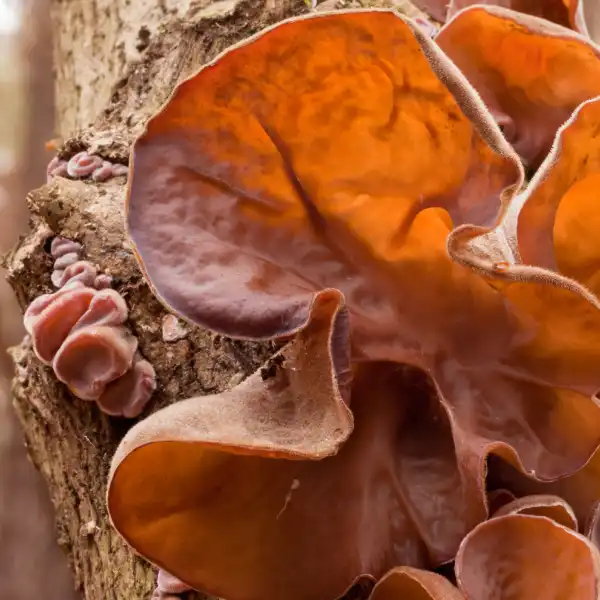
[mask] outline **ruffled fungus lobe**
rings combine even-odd
[[[465,538],[458,552],[455,568],[458,590],[438,574],[407,568],[397,568],[388,573],[375,587],[369,600],[529,600],[536,598],[547,600],[597,600],[600,594],[600,555],[597,549],[589,540],[544,514],[537,515],[514,513],[494,518],[478,526]],[[543,502],[539,510],[543,514]]]
[[[598,210],[600,183],[600,139],[597,126],[600,121],[600,97],[581,105],[559,131],[551,152],[541,166],[525,192],[520,197],[515,207],[520,258],[524,263],[557,271],[572,282],[577,281],[596,297],[600,294],[600,275],[597,268],[600,263],[600,242],[598,236],[600,217]],[[494,464],[492,470],[500,473],[500,480],[517,493],[554,493],[563,497],[572,505],[583,522],[589,519],[600,496],[600,452],[597,452],[585,467],[571,476],[550,484],[541,484],[521,476],[514,470]],[[588,361],[584,345],[572,347],[574,360],[581,360],[583,369]]]
[[[449,0],[448,7],[447,18],[451,17],[461,10],[474,5],[489,5],[502,7],[551,21],[565,27],[570,27],[573,23],[571,16],[569,4],[577,4],[577,0]]]
[[[518,235],[520,256],[524,263],[540,266],[557,271],[569,278],[580,282],[596,295],[600,295],[600,244],[597,237],[600,226],[600,215],[598,208],[600,193],[600,137],[597,130],[600,119],[600,98],[582,104],[560,130],[552,150],[520,200],[522,205],[518,217]]]
[[[97,404],[103,412],[112,416],[122,416],[126,418],[135,418],[142,412],[156,388],[156,381],[155,372],[151,364],[145,360],[137,353],[134,359],[133,366],[122,376],[107,384],[102,393],[97,399]]]
[[[116,163],[112,163],[112,175],[113,177],[117,177],[121,176],[128,177],[129,171],[129,170],[128,166]]]
[[[229,600],[333,600],[364,573],[378,578],[395,565],[432,566],[453,559],[463,536],[486,517],[485,460],[492,451],[539,480],[551,481],[580,470],[600,443],[600,406],[591,398],[600,388],[600,302],[579,285],[541,267],[518,264],[512,197],[524,181],[520,162],[471,86],[417,25],[385,10],[323,14],[286,22],[234,48],[181,85],[134,146],[127,224],[144,272],[159,297],[183,317],[231,337],[265,339],[295,335],[290,345],[243,384],[218,396],[191,398],[156,413],[127,433],[113,461],[107,501],[114,525],[136,550],[189,585]]]
[[[92,172],[91,176],[92,180],[97,182],[109,180],[113,176],[113,165],[108,161],[102,161],[102,164]]]
[[[436,42],[452,59],[478,91],[486,104],[503,128],[504,134],[528,166],[537,168],[549,151],[557,129],[564,123],[579,104],[600,94],[600,50],[577,34],[555,24],[523,14],[493,6],[477,6],[459,13],[442,28],[436,38]]]
[[[89,262],[80,260],[82,245],[66,238],[56,237],[51,244],[51,253],[55,260],[52,280],[59,291],[36,298],[29,306],[24,317],[25,328],[32,337],[34,350],[39,359],[52,367],[58,379],[67,385],[73,394],[84,400],[95,400],[104,412],[117,416],[133,417],[139,415],[155,389],[154,370],[149,363],[136,356],[137,340],[124,325],[128,313],[125,301],[117,292],[102,285],[103,290],[91,287],[98,283],[105,284],[106,280],[97,275],[96,270]]]

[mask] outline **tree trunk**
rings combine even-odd
[[[67,569],[66,561],[55,540],[53,511],[43,479],[27,459],[21,430],[11,405],[9,385],[13,370],[6,348],[19,342],[24,331],[17,302],[0,268],[0,541],[0,598],[14,600],[29,600],[42,597],[46,600],[70,600],[74,598],[72,578]],[[0,36],[2,47],[0,51],[1,73],[0,104],[3,108],[3,122],[0,126],[0,253],[6,252],[17,241],[19,233],[27,231],[26,191],[45,182],[45,164],[48,160],[44,142],[53,136],[53,91],[51,26],[49,20],[49,0],[22,0],[19,7],[22,15],[20,31]],[[44,102],[33,106],[34,98],[44,98]]]
[[[83,148],[120,163],[127,163],[130,144],[149,116],[162,104],[177,83],[228,46],[278,20],[308,10],[302,0],[221,0],[216,2],[187,0],[52,0],[56,86],[57,131],[64,141],[58,153],[66,158]],[[6,258],[9,279],[23,310],[35,297],[52,290],[50,279],[52,261],[48,252],[49,239],[58,234],[81,241],[87,258],[114,277],[114,287],[126,298],[130,311],[130,326],[139,339],[140,350],[157,371],[158,387],[148,410],[153,410],[191,395],[217,392],[240,381],[267,357],[268,348],[232,342],[192,327],[185,338],[168,344],[162,340],[161,322],[166,313],[146,287],[123,233],[124,185],[114,180],[99,184],[56,177],[52,182],[28,194],[32,230]],[[155,576],[148,564],[135,556],[110,527],[105,506],[105,483],[112,453],[131,422],[102,415],[94,404],[76,399],[55,378],[51,369],[39,363],[27,339],[11,351],[17,368],[13,386],[15,408],[22,424],[30,457],[45,479],[56,513],[59,542],[67,552],[81,597],[91,600],[139,600],[151,597]]]
[[[176,84],[229,46],[281,19],[310,10],[302,0],[52,0],[56,86],[57,129],[63,141],[58,154],[65,159],[84,149],[115,162],[127,163],[131,142],[139,134],[147,120],[165,101]],[[149,407],[151,411],[192,395],[215,393],[240,382],[267,358],[271,347],[231,341],[198,328],[189,328],[185,338],[171,343],[162,339],[161,322],[167,313],[150,292],[141,275],[123,232],[124,185],[113,180],[99,184],[56,177],[51,183],[29,193],[28,202],[31,218],[31,231],[5,260],[10,280],[23,310],[38,295],[52,291],[50,276],[52,261],[48,252],[50,239],[57,234],[83,242],[86,258],[113,277],[114,286],[126,299],[130,312],[129,325],[138,338],[143,356],[152,363],[157,373],[158,387]],[[69,556],[77,586],[86,600],[141,600],[151,596],[155,574],[145,562],[135,556],[110,527],[105,506],[105,485],[111,456],[131,422],[102,415],[94,404],[76,399],[35,356],[27,339],[11,351],[17,368],[13,386],[15,408],[23,426],[30,456],[44,477],[56,510],[59,541]],[[372,4],[395,6],[393,0]],[[407,2],[396,0],[401,8]]]

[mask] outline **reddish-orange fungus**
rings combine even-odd
[[[507,513],[487,522],[486,461],[495,454],[538,483],[572,476],[586,464],[600,443],[600,407],[594,396],[600,388],[600,300],[577,280],[542,261],[522,261],[533,249],[521,245],[515,231],[524,227],[536,190],[523,192],[523,164],[475,90],[419,26],[389,11],[351,11],[287,21],[233,48],[181,84],[134,145],[126,224],[144,274],[158,297],[178,315],[229,337],[290,342],[245,382],[220,394],[191,398],[158,411],[128,431],[113,460],[107,503],[114,526],[138,552],[189,586],[228,600],[335,600],[361,576],[380,578],[400,565],[376,589],[372,598],[440,598],[498,599],[503,575],[476,557],[498,557],[513,575],[530,548],[541,557],[525,574],[514,600],[530,600],[544,560],[553,573],[563,558],[569,574],[582,567],[571,588],[556,586],[564,598],[588,600],[597,560],[586,541],[565,526],[587,517],[548,496],[510,505],[508,495],[495,507]],[[546,82],[539,63],[514,76],[518,110],[482,95],[527,142],[517,148],[533,164],[551,146],[553,129],[596,85],[597,52],[587,42],[557,33],[550,23],[542,29],[499,9],[477,7],[461,13],[442,30],[458,64],[471,62],[482,42],[482,76],[499,49],[494,37],[512,30],[519,65],[522,52],[565,57],[559,68],[574,85],[561,88],[554,111],[544,85],[530,97],[533,74]],[[548,239],[553,229],[545,202],[527,225],[530,239]],[[440,577],[420,571],[453,560],[457,556],[458,590]],[[494,93],[504,94],[513,81],[502,76]],[[463,61],[455,39],[472,49]],[[577,246],[562,255],[577,263]],[[512,541],[520,545],[513,561],[509,551]]]

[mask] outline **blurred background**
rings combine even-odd
[[[0,0],[0,255],[9,250],[27,229],[27,213],[25,199],[27,192],[45,183],[45,167],[54,154],[45,147],[53,137],[54,104],[53,100],[52,33],[49,11],[50,0]],[[0,600],[71,600],[75,598],[66,559],[55,540],[52,508],[40,476],[27,458],[19,425],[13,412],[10,391],[12,368],[6,349],[19,343],[23,335],[21,312],[5,279],[5,274],[0,268]]]

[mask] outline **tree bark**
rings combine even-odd
[[[282,19],[309,11],[302,0],[52,0],[56,86],[57,131],[64,140],[58,154],[65,159],[84,149],[115,162],[127,164],[130,146],[149,118],[163,104],[177,83],[229,46]],[[50,280],[52,261],[48,251],[51,238],[57,234],[83,242],[86,257],[114,279],[114,287],[125,297],[130,311],[129,326],[138,337],[141,352],[157,371],[158,387],[148,410],[152,411],[192,395],[215,393],[238,383],[260,365],[272,351],[272,346],[234,342],[192,326],[184,339],[169,343],[161,339],[161,320],[168,314],[148,290],[123,232],[124,185],[111,181],[99,184],[57,177],[49,184],[29,193],[27,200],[31,216],[31,231],[5,259],[10,281],[23,310],[38,295],[52,291]],[[35,356],[27,339],[11,351],[17,368],[13,388],[15,408],[23,426],[30,456],[44,477],[56,510],[59,541],[69,556],[78,589],[86,600],[139,600],[151,597],[155,575],[147,563],[136,557],[111,528],[105,508],[105,484],[112,454],[131,422],[103,416],[94,404],[76,399]]]
[[[0,268],[0,541],[0,597],[12,600],[30,600],[41,596],[46,600],[70,600],[74,598],[72,578],[67,568],[65,557],[56,544],[54,529],[54,514],[43,479],[27,459],[21,430],[11,405],[9,385],[13,370],[6,348],[19,342],[24,332],[17,302]],[[3,123],[0,129],[0,253],[6,252],[27,228],[27,211],[24,200],[27,191],[45,182],[45,164],[48,160],[44,142],[53,136],[53,104],[52,45],[48,0],[24,0],[20,2],[21,24],[19,31],[1,36],[0,60],[2,64],[0,102],[3,108]],[[44,103],[33,103],[41,97]],[[6,161],[6,155],[15,160]]]
[[[86,0],[54,0],[52,6],[56,84],[57,131],[64,141],[58,153],[65,158],[84,148],[108,159],[127,164],[130,145],[148,118],[165,100],[178,82],[230,45],[278,20],[307,10],[302,0],[222,0],[214,3],[176,0]],[[115,181],[99,184],[56,177],[53,182],[31,192],[27,198],[31,219],[31,230],[5,259],[10,281],[23,311],[36,296],[51,291],[49,241],[57,234],[82,241],[87,258],[114,278],[115,288],[126,298],[130,311],[129,325],[138,338],[142,355],[152,363],[157,373],[158,388],[150,404],[149,411],[192,395],[213,393],[235,384],[260,365],[270,352],[269,347],[232,342],[191,326],[185,338],[172,343],[163,342],[160,323],[167,313],[148,290],[122,231],[125,186]],[[94,404],[75,398],[35,356],[27,339],[12,351],[17,373],[13,382],[14,405],[23,427],[29,455],[43,476],[56,511],[59,543],[68,554],[78,590],[86,600],[134,600],[150,598],[156,575],[148,564],[135,556],[110,527],[105,506],[105,485],[112,453],[131,422],[102,415]]]

